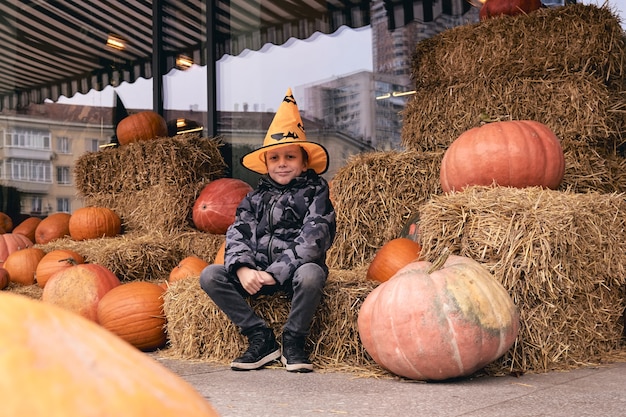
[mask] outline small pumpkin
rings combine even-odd
[[[45,244],[64,237],[69,236],[69,223],[71,216],[69,213],[54,213],[43,219],[38,225],[35,231],[35,243],[40,244]]]
[[[70,236],[73,240],[78,241],[107,237],[113,237],[121,234],[121,219],[117,213],[110,209],[105,207],[98,207],[92,206],[90,207],[83,207],[78,209],[73,212],[69,221],[68,226]]]
[[[201,272],[209,263],[200,258],[196,256],[191,255],[181,260],[171,271],[169,276],[168,281],[171,284],[177,281],[192,277],[199,277]]]
[[[12,233],[18,233],[28,237],[31,242],[36,242],[35,236],[35,232],[37,227],[43,219],[36,217],[32,216],[27,218],[20,223],[13,229]]]
[[[9,285],[9,281],[10,282],[8,273],[4,268],[0,267],[0,290],[4,289]]]
[[[151,351],[163,347],[167,341],[165,329],[166,320],[163,308],[163,298],[164,289],[157,284],[144,281],[136,281],[125,283],[112,289],[103,296],[97,307],[97,318],[100,325],[142,351]]]
[[[215,264],[222,264],[222,266],[225,262],[225,249],[226,241],[224,240],[221,245],[218,249],[216,253],[216,255],[213,262]]]
[[[213,234],[225,234],[228,228],[234,221],[237,208],[248,192],[252,191],[252,187],[242,180],[231,178],[221,178],[210,182],[204,187],[196,200],[192,209],[192,219],[196,228],[201,231]]]
[[[21,234],[5,233],[0,235],[0,266],[2,266],[5,261],[11,253],[15,251],[33,246],[33,242],[31,241],[25,236]]]
[[[113,288],[121,284],[117,276],[104,266],[97,264],[79,264],[59,271],[50,277],[43,289],[42,296],[42,301],[59,306],[93,321],[97,321],[97,306],[102,297]]]
[[[129,115],[120,121],[116,129],[116,136],[120,145],[127,145],[133,142],[151,140],[160,137],[168,137],[168,132],[167,123],[161,115],[153,111],[142,111],[137,113]]]
[[[0,212],[0,233],[8,233],[12,231],[13,227],[13,222],[10,216],[3,212]]]
[[[479,16],[481,20],[487,19],[500,16],[513,16],[521,14],[526,14],[539,9],[543,6],[541,0],[486,0],[480,8],[479,12]]]
[[[498,185],[520,188],[536,186],[552,189],[558,188],[564,178],[565,162],[563,150],[557,137],[546,125],[532,120],[518,120],[489,123],[464,132],[445,150],[440,169],[440,181],[443,192],[460,191],[470,185],[491,186],[494,182]]]
[[[0,396],[3,416],[54,417],[82,416],[167,417],[191,416],[196,417],[218,417],[217,413],[206,399],[187,382],[152,358],[91,321],[56,306],[5,291],[0,294],[0,334],[2,338],[2,354],[0,358],[0,387],[4,387]],[[7,387],[26,386],[28,390],[11,390]]]
[[[440,265],[424,261],[412,262],[400,270],[389,280],[381,284],[369,293],[360,309],[357,322],[360,337],[365,349],[378,364],[396,375],[417,380],[442,380],[470,375],[502,356],[514,343],[519,331],[519,313],[507,291],[483,266],[470,258],[451,255]]]
[[[382,246],[377,252],[374,258],[367,269],[366,279],[380,282],[384,282],[388,280],[400,269],[410,263],[416,261],[419,257],[421,250],[421,245],[410,239],[401,237],[393,239]]]
[[[38,264],[35,273],[35,278],[39,287],[44,288],[51,276],[60,271],[66,269],[75,265],[84,263],[84,257],[75,251],[66,249],[56,249],[45,254]]]
[[[12,252],[5,261],[3,267],[8,273],[11,282],[26,286],[35,284],[35,273],[39,262],[44,257],[45,253],[42,249],[35,247],[30,247]]]

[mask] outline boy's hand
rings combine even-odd
[[[275,285],[276,283],[275,279],[268,273],[264,271],[260,271],[247,267],[243,267],[237,270],[237,276],[242,286],[250,295],[254,295],[261,289],[263,285]]]

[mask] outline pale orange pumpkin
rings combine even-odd
[[[166,320],[163,309],[163,297],[164,289],[157,284],[144,281],[136,281],[125,283],[112,289],[103,296],[97,307],[97,320],[100,325],[142,351],[151,351],[163,347],[167,341],[165,329]]]
[[[400,269],[410,263],[418,260],[421,250],[420,244],[408,238],[395,238],[383,245],[377,252],[374,258],[370,264],[366,275],[366,279],[380,282],[384,282],[388,280]]]
[[[79,264],[69,268],[61,270],[50,277],[43,289],[42,300],[47,303],[54,304],[78,314],[92,321],[97,321],[97,306],[102,297],[113,288],[121,284],[117,276],[104,266],[96,264]]]
[[[69,235],[69,221],[72,216],[68,213],[55,213],[46,217],[40,222],[35,231],[35,243],[40,244],[45,244],[55,240]]]
[[[12,232],[21,234],[29,238],[30,242],[35,242],[35,232],[37,227],[42,220],[41,218],[32,216],[34,217],[29,217],[24,220],[15,227]]]
[[[72,214],[68,224],[68,228],[70,236],[73,240],[78,241],[107,237],[114,237],[121,233],[121,219],[117,213],[110,209],[105,207],[93,207],[85,207],[75,210]]]
[[[377,363],[394,374],[415,380],[441,380],[470,375],[503,355],[514,343],[519,331],[519,313],[507,291],[490,273],[486,268],[470,258],[450,255],[439,270],[433,263],[424,261],[412,262],[396,273],[393,278],[381,284],[369,293],[360,308],[357,323],[361,341],[365,349]]]
[[[13,252],[8,256],[3,265],[3,268],[8,272],[10,281],[22,285],[33,285],[35,282],[35,273],[39,262],[44,257],[45,253],[42,249],[34,247],[30,247],[19,250]]]
[[[1,398],[2,416],[55,417],[82,416],[167,417],[218,417],[217,413],[206,399],[183,379],[153,359],[91,321],[58,307],[9,292],[1,292],[0,297],[0,334],[2,338],[2,354],[0,358],[0,387],[29,387],[24,390],[14,390],[4,389]]]
[[[75,251],[66,249],[56,249],[45,254],[38,264],[35,273],[35,278],[39,287],[44,288],[51,276],[60,271],[66,269],[75,265],[84,263],[84,257]]]
[[[154,111],[142,111],[126,117],[119,122],[115,132],[120,145],[126,145],[133,142],[151,140],[160,137],[168,137],[168,132],[167,123],[163,117]]]
[[[200,258],[196,256],[191,255],[181,260],[178,265],[173,268],[170,273],[168,280],[170,284],[180,280],[192,277],[199,277],[200,273],[209,263]]]
[[[29,247],[33,247],[33,242],[31,241],[25,236],[21,234],[5,233],[0,235],[0,266],[2,266],[5,261],[12,252]]]

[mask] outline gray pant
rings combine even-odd
[[[304,336],[308,335],[313,318],[321,299],[327,276],[325,272],[318,264],[308,263],[299,267],[295,272],[293,278],[283,285],[263,286],[257,295],[269,295],[279,291],[285,292],[291,299],[291,308],[286,322],[283,329],[299,336]],[[206,292],[213,301],[243,333],[260,326],[267,326],[265,320],[258,316],[245,299],[251,296],[244,290],[236,276],[231,276],[223,265],[214,264],[208,266],[201,272],[200,279],[201,288]]]

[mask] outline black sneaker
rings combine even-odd
[[[274,334],[272,330],[267,328],[260,328],[254,330],[247,335],[249,343],[248,349],[239,357],[234,360],[230,365],[232,370],[243,371],[258,369],[276,360],[280,357],[280,348],[277,343]]]
[[[286,368],[287,371],[292,372],[313,372],[313,366],[310,361],[307,354],[305,352],[305,337],[295,335],[289,332],[285,331],[282,337],[282,352],[281,361]]]

